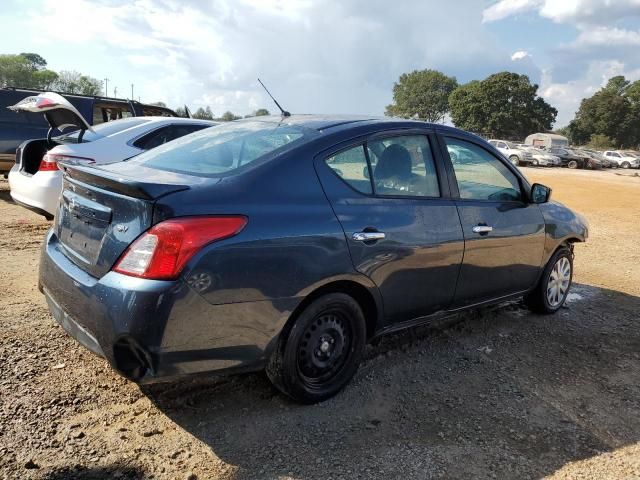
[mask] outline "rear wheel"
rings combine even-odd
[[[549,314],[554,313],[561,308],[565,301],[571,286],[573,270],[573,256],[571,250],[566,247],[562,247],[554,254],[547,264],[536,288],[525,297],[525,302],[531,310],[538,313]]]
[[[567,167],[571,169],[577,169],[578,167],[578,162],[575,160],[571,160],[567,163]]]
[[[537,159],[533,159],[532,161],[532,165],[535,166],[539,166],[539,163]]]
[[[518,166],[519,164],[519,160],[518,156],[514,155],[512,155],[509,157],[509,161],[515,166]]]
[[[266,370],[268,377],[279,390],[301,403],[316,403],[332,397],[346,385],[355,373],[363,353],[366,340],[365,318],[359,305],[351,296],[341,293],[331,293],[316,299],[299,314],[286,339],[282,339],[272,356]]]

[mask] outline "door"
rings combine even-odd
[[[447,308],[452,300],[463,251],[463,236],[454,201],[449,196],[448,186],[441,169],[437,169],[432,150],[432,142],[426,134],[377,136],[316,159],[316,168],[324,189],[343,228],[355,269],[373,280],[380,290],[384,304],[385,319],[389,322],[408,320]]]
[[[465,238],[465,250],[453,307],[465,306],[523,291],[533,287],[538,277],[542,261],[545,238],[545,223],[538,205],[529,203],[523,188],[525,183],[507,163],[480,145],[469,140],[452,137],[443,137],[451,162],[454,180],[452,188],[457,187],[459,197],[456,202]]]

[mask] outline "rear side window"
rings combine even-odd
[[[435,165],[428,138],[422,135],[398,136],[366,143],[373,172],[375,194],[386,196],[405,196],[440,197],[440,192]]]
[[[205,129],[153,149],[133,158],[130,162],[157,169],[199,176],[221,176],[255,162],[265,161],[290,150],[320,135],[317,131],[305,128],[281,123],[254,121],[241,121]]]
[[[362,193],[368,194],[372,194],[372,189],[364,146],[360,146],[338,153],[330,157],[326,161],[327,165],[347,183],[354,188]]]
[[[168,142],[186,135],[203,129],[207,127],[206,125],[169,125],[160,128],[145,135],[134,142],[134,146],[143,150],[148,150],[164,144]]]
[[[93,109],[93,125],[95,125],[121,119],[132,117],[131,107],[127,104],[121,103],[95,103]]]

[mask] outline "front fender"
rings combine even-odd
[[[545,221],[545,244],[544,255],[542,265],[545,265],[559,246],[566,242],[585,242],[589,234],[589,225],[587,219],[580,214],[575,212],[558,202],[554,201],[539,205]]]

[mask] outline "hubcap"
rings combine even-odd
[[[325,313],[318,316],[306,329],[298,348],[298,367],[300,372],[309,383],[321,383],[331,378],[341,369],[345,362],[350,346],[350,340],[348,332],[348,322],[338,313]]]
[[[546,291],[548,303],[552,307],[556,307],[563,303],[570,285],[571,277],[571,265],[569,261],[566,257],[561,257],[555,264],[549,277]]]

